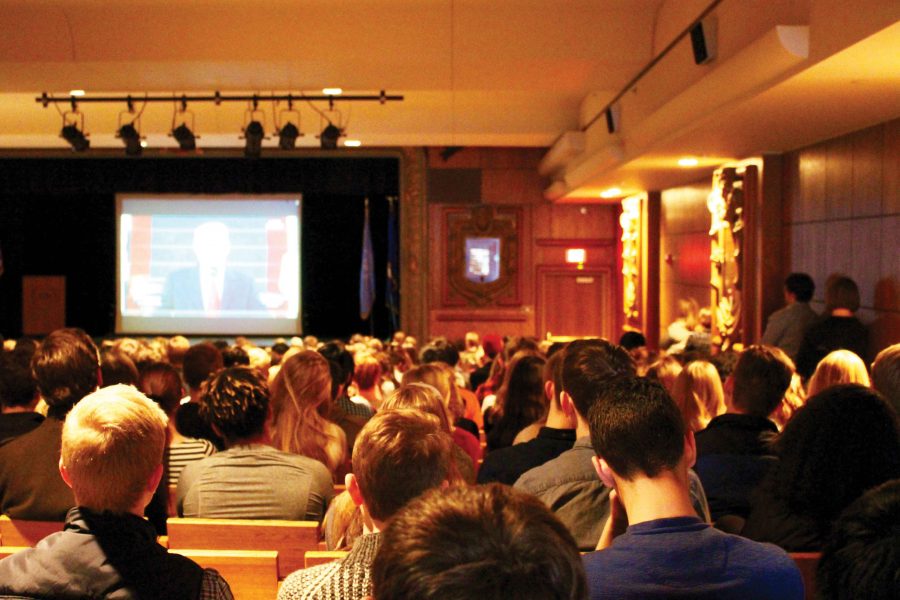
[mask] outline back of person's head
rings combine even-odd
[[[413,409],[382,410],[368,421],[357,436],[352,457],[352,469],[367,508],[373,518],[382,521],[391,517],[401,508],[428,489],[437,487],[447,480],[451,472],[452,448],[453,441],[449,434],[441,428],[438,418]]]
[[[887,347],[879,353],[872,365],[872,386],[882,394],[894,407],[900,414],[900,343]]]
[[[255,370],[245,367],[232,367],[218,371],[209,379],[207,388],[200,400],[200,416],[208,423],[231,445],[238,441],[262,434],[268,414],[269,402],[269,392],[264,378]]]
[[[203,342],[190,347],[185,353],[182,367],[185,383],[193,390],[199,389],[203,382],[211,375],[223,367],[223,360],[221,352],[213,343]]]
[[[581,558],[571,534],[540,500],[507,486],[492,484],[478,487],[455,487],[448,490],[433,490],[412,503],[392,520],[382,535],[382,544],[372,566],[373,597],[377,600],[467,600],[473,598],[484,600],[581,600],[587,597],[587,587]]]
[[[563,367],[565,354],[564,347],[548,356],[543,368],[543,382],[553,382],[554,392],[554,397],[550,400],[559,406],[560,400],[560,395],[563,390]]]
[[[606,340],[598,339],[583,339],[570,342],[566,349],[563,367],[563,388],[573,400],[576,409],[581,416],[586,419],[593,402],[597,396],[597,389],[603,386],[611,380],[621,376],[633,376],[636,371],[634,360],[625,349]]]
[[[331,368],[326,358],[315,351],[305,350],[289,357],[283,364],[271,385],[271,404],[272,440],[274,445],[284,451],[310,456],[328,464],[325,448],[328,438],[325,432],[325,417],[330,409],[332,394]]]
[[[808,274],[800,272],[796,272],[788,275],[784,282],[785,289],[795,297],[797,302],[808,302],[812,299],[815,288],[814,280]]]
[[[491,333],[484,336],[482,343],[482,347],[487,357],[492,360],[503,350],[503,340],[498,334]]]
[[[467,351],[473,351],[479,349],[481,345],[480,337],[478,333],[473,331],[465,332],[464,341],[464,346]]]
[[[111,349],[101,352],[101,366],[102,382],[104,386],[120,384],[136,386],[139,379],[139,372],[132,359],[127,355],[120,351]]]
[[[708,361],[714,365],[719,374],[720,380],[724,383],[733,372],[739,358],[740,354],[732,349],[728,349],[717,354],[709,357]],[[793,364],[791,361],[791,368],[794,369]],[[782,357],[788,357],[784,353]]]
[[[646,346],[646,339],[644,335],[637,331],[627,331],[622,334],[619,341],[619,345],[629,351],[638,348]]]
[[[619,477],[629,480],[641,475],[652,478],[664,471],[674,470],[684,455],[686,427],[680,411],[661,384],[646,378],[628,377],[618,379],[599,389],[589,417],[592,445],[596,454],[608,464]]]
[[[422,364],[409,370],[403,376],[403,383],[425,383],[437,389],[442,397],[449,414],[454,421],[462,415],[465,410],[455,385],[454,375],[452,369],[442,362]]]
[[[10,354],[0,350],[0,408],[32,408],[38,400],[37,384],[29,366],[11,356]]]
[[[860,295],[858,287],[854,280],[845,276],[834,276],[829,278],[825,292],[825,304],[826,312],[830,312],[836,309],[845,309],[855,313],[859,308],[860,304]]]
[[[451,422],[452,418],[448,413],[438,390],[429,384],[423,383],[405,383],[395,391],[382,403],[381,411],[403,408],[413,409],[436,416],[441,423],[441,428],[448,433],[452,433]]]
[[[166,440],[167,417],[157,405],[131,386],[117,385],[101,389],[85,397],[69,412],[63,428],[61,440],[61,464],[68,473],[77,504],[98,511],[109,511],[116,514],[144,508],[137,506],[146,492],[152,475],[161,464]]]
[[[189,340],[185,337],[180,335],[176,335],[168,339],[166,343],[166,353],[169,363],[179,368],[180,368],[183,363],[184,357],[190,346]]]
[[[317,351],[328,360],[336,363],[340,368],[340,378],[337,382],[345,385],[349,383],[354,371],[354,363],[353,356],[350,352],[346,350],[343,344],[337,341],[331,341],[321,346]]]
[[[674,391],[674,387],[678,376],[683,368],[682,364],[673,356],[667,355],[661,357],[649,366],[647,370],[646,377],[651,380],[659,382],[671,395]]]
[[[900,479],[895,479],[870,490],[855,501],[844,511],[835,523],[817,566],[816,580],[817,596],[824,600],[846,600],[863,597],[868,600],[895,600],[900,589],[900,496]]]
[[[733,381],[732,402],[735,408],[747,414],[763,417],[768,417],[779,405],[791,382],[793,368],[770,348],[762,345],[751,345],[741,353],[733,372]]]
[[[766,483],[768,492],[783,500],[793,512],[810,516],[825,528],[851,502],[869,488],[900,476],[900,417],[876,391],[856,384],[846,384],[832,387],[810,398],[786,425],[775,446],[780,459]]]
[[[97,388],[100,362],[98,351],[92,340],[82,331],[74,329],[62,329],[53,332],[46,337],[32,358],[31,367],[42,398],[51,409],[51,413],[60,418],[79,400]]]
[[[865,364],[859,356],[848,350],[835,350],[826,355],[818,364],[814,373],[810,379],[808,386],[808,394],[812,396],[832,386],[847,383],[855,383],[866,386],[870,386],[870,380]]]
[[[250,366],[250,359],[246,349],[242,346],[234,345],[235,346],[230,346],[222,350],[222,359],[224,367],[241,366]]]
[[[713,418],[725,412],[724,391],[718,372],[710,362],[697,360],[686,365],[682,370],[676,380],[672,397],[682,414],[689,429],[696,431],[703,429]]]
[[[496,406],[498,413],[505,417],[509,417],[515,420],[524,419],[525,424],[530,424],[544,417],[547,411],[547,400],[543,388],[543,368],[546,361],[540,356],[528,353],[523,353],[515,356],[511,361],[505,374],[504,381],[497,395],[497,402]]]
[[[184,393],[181,379],[175,367],[167,363],[154,363],[144,368],[141,372],[138,386],[140,391],[159,404],[166,414],[171,417],[179,406]]]
[[[357,385],[360,390],[369,390],[375,387],[379,382],[381,375],[381,365],[377,358],[371,354],[366,353],[357,357],[354,373],[354,379]]]

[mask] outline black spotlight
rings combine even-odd
[[[264,136],[264,130],[262,124],[255,120],[248,123],[244,131],[245,143],[245,156],[256,158],[261,155],[261,147]]]
[[[140,156],[142,151],[140,135],[133,123],[127,123],[121,126],[118,132],[118,135],[122,140],[125,146],[125,152],[127,156]]]
[[[296,125],[288,121],[280,130],[278,133],[279,137],[279,147],[284,150],[290,150],[295,148],[296,141],[300,134],[300,132]]]
[[[186,124],[187,123],[183,123],[172,130],[171,134],[175,139],[179,145],[180,149],[186,151],[192,151],[196,149],[196,139],[194,134]]]
[[[87,150],[90,146],[90,142],[82,131],[74,124],[70,124],[63,127],[60,135],[71,145],[73,150],[77,152],[81,152]]]
[[[333,124],[329,123],[322,131],[320,135],[320,144],[322,149],[336,149],[338,140],[342,133],[340,129]]]

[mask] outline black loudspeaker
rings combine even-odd
[[[620,118],[619,105],[615,104],[606,109],[605,116],[607,129],[609,134],[613,134],[619,131],[620,125]]]
[[[704,19],[691,28],[690,33],[691,42],[694,60],[697,65],[705,64],[712,61],[716,56],[716,20],[713,15]]]
[[[428,196],[428,202],[442,204],[446,203],[455,204],[476,204],[481,202],[482,169],[430,169],[427,176]]]

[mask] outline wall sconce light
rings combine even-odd
[[[586,260],[586,251],[582,248],[570,248],[566,250],[565,256],[566,258],[566,263],[572,264],[576,264],[576,268],[583,271]]]

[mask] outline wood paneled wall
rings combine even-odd
[[[788,271],[807,271],[814,279],[817,285],[813,305],[818,311],[823,308],[824,283],[829,274],[839,272],[852,277],[860,288],[862,307],[857,316],[870,326],[871,354],[888,345],[900,341],[900,219],[900,119],[787,153],[784,158],[785,237],[789,251]]]
[[[706,205],[712,182],[705,180],[688,186],[661,191],[660,230],[660,259],[659,312],[660,340],[665,339],[668,325],[677,318],[677,300],[684,298],[693,298],[701,308],[710,304],[710,239],[709,235],[710,217]]]
[[[538,287],[542,274],[575,272],[575,266],[565,264],[565,248],[584,247],[588,251],[584,271],[608,275],[608,305],[614,313],[610,320],[608,336],[617,336],[621,325],[621,303],[618,285],[620,277],[616,269],[618,205],[594,205],[552,204],[543,199],[542,192],[548,183],[537,175],[537,165],[546,149],[538,148],[466,148],[445,159],[436,147],[427,150],[427,168],[430,173],[435,170],[458,169],[466,174],[455,203],[453,189],[446,189],[447,177],[429,179],[442,181],[439,194],[428,193],[428,336],[444,335],[452,339],[462,338],[466,331],[494,332],[503,335],[530,335],[543,337],[546,332],[538,330],[542,321],[536,311],[547,310],[579,312],[578,297],[554,307],[540,306]],[[448,208],[466,207],[472,208],[476,203],[519,207],[521,211],[520,305],[511,307],[456,308],[443,305],[441,290],[445,274],[442,269],[447,249],[442,220]],[[480,172],[480,190],[471,191],[472,170]]]

